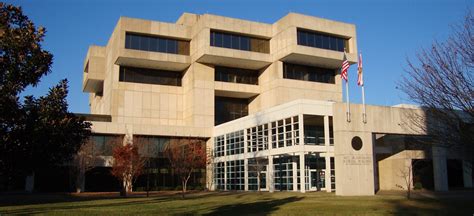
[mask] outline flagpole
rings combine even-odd
[[[347,79],[346,81],[346,102],[347,106],[346,117],[347,122],[351,122],[350,112],[349,93],[349,87]]]
[[[365,92],[364,85],[362,85],[361,89],[362,93],[362,97],[363,109],[362,120],[363,118],[363,123],[367,123],[366,115],[366,111],[365,96]]]
[[[351,122],[350,111],[349,89],[348,80],[348,74],[347,70],[348,70],[350,65],[349,64],[347,60],[346,53],[346,49],[344,49],[343,63],[341,67],[341,76],[346,82],[346,102],[347,106],[346,115],[346,120],[347,122]]]

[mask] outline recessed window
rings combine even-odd
[[[243,117],[248,115],[248,100],[246,99],[235,98],[223,97],[216,97],[215,100],[215,125],[217,125]]]
[[[227,48],[240,50],[256,52],[265,53],[269,53],[269,40],[267,39],[258,38],[241,35],[237,34],[227,33],[216,31],[211,31],[210,36],[210,44],[211,46]]]
[[[170,71],[150,69],[143,68],[127,67],[121,66],[120,68],[119,81],[124,82],[140,83],[149,84],[165,85],[176,86],[181,86],[182,72],[176,71]]]
[[[284,78],[289,79],[317,82],[335,84],[335,79],[336,71],[333,69],[329,69],[317,67],[301,65],[286,63],[284,63],[283,67],[283,73]]]
[[[159,52],[184,55],[189,55],[189,41],[186,41],[168,38],[155,36],[151,36],[131,33],[126,32],[125,48],[139,50],[155,52]]]
[[[317,32],[300,29],[298,29],[297,32],[297,39],[298,45],[300,45],[318,48],[326,49],[343,52],[345,49],[348,53],[349,52],[348,47],[348,39],[332,35],[325,34]]]
[[[259,71],[257,70],[251,70],[236,68],[224,67],[216,66],[215,69],[215,81],[230,82],[235,83],[250,84],[257,85],[258,83],[258,79]]]

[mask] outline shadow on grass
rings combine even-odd
[[[398,215],[474,215],[474,197],[472,192],[466,191],[468,192],[460,192],[434,193],[430,192],[428,193],[416,193],[413,199],[407,199],[402,195],[397,196],[392,194],[393,197],[400,197],[397,199],[388,199],[384,201],[393,207],[391,214]]]
[[[150,193],[150,197],[146,197],[146,193],[142,192],[135,192],[126,197],[121,197],[118,192],[90,193],[75,194],[63,193],[35,193],[31,194],[27,193],[5,194],[0,194],[0,214],[32,214],[45,213],[53,211],[58,211],[93,208],[106,208],[120,206],[150,204],[171,201],[190,200],[201,199],[209,197],[226,196],[236,193],[228,192],[207,192],[191,191],[187,193],[185,198],[183,199],[180,192],[172,191],[168,191],[166,192],[156,192]],[[88,201],[97,201],[100,203],[81,203]],[[41,206],[29,206],[31,205],[43,205]],[[133,201],[129,199],[134,199]]]
[[[83,193],[16,193],[0,193],[0,207],[8,207],[25,205],[46,204],[62,203],[65,202],[69,203],[85,201],[106,200],[122,199],[133,198],[146,198],[146,192],[134,192],[125,197],[120,196],[119,192],[87,192]],[[150,198],[156,198],[160,199],[167,198],[171,198],[176,199],[181,198],[181,193],[177,191],[162,191],[156,192],[150,192]],[[197,191],[193,191],[186,195],[192,197],[196,196],[199,197],[202,192]]]
[[[119,196],[119,193],[104,193],[100,195],[82,195],[63,193],[35,193],[31,194],[27,193],[20,193],[16,194],[0,194],[0,207],[15,206],[26,205],[45,204],[49,204],[65,202],[91,201],[105,199],[119,199],[124,198]]]
[[[215,208],[209,213],[204,215],[265,215],[270,214],[274,211],[278,210],[279,206],[289,203],[299,201],[303,199],[303,197],[290,197],[286,198],[267,200],[249,203],[243,203],[226,205]]]
[[[230,192],[208,192],[204,193],[194,193],[188,194],[186,198],[182,199],[180,194],[156,194],[147,199],[141,195],[137,195],[125,198],[113,195],[109,196],[79,196],[64,194],[38,194],[27,196],[23,195],[24,201],[17,200],[13,202],[17,205],[9,205],[12,206],[17,206],[12,209],[4,210],[0,210],[0,214],[45,214],[56,212],[74,212],[75,210],[96,208],[94,209],[110,209],[116,207],[136,208],[138,206],[151,204],[154,205],[162,202],[175,201],[182,201],[198,199],[204,199],[208,197],[222,197],[222,199],[228,198],[236,193]],[[304,197],[293,197],[295,196],[281,199],[266,199],[250,203],[239,203],[214,207],[210,209],[209,215],[227,215],[268,214],[277,210],[279,206],[300,200]],[[248,193],[239,193],[239,196],[254,195],[256,194]],[[184,214],[199,214],[201,213],[191,211]],[[35,204],[47,204],[36,206],[26,206]],[[97,202],[87,202],[83,203],[79,201],[99,201]],[[22,198],[18,194],[16,198]]]
[[[71,211],[79,209],[98,208],[122,207],[131,205],[132,206],[147,204],[156,203],[162,201],[167,201],[173,198],[163,197],[152,199],[145,199],[129,201],[127,198],[115,198],[112,203],[98,203],[90,204],[76,203],[68,201],[63,201],[67,204],[61,205],[51,205],[35,207],[30,207],[18,209],[8,210],[1,211],[0,213],[7,214],[34,214],[49,213],[55,211],[64,211],[71,210]],[[102,198],[102,200],[108,200],[112,198]],[[118,199],[122,199],[119,202]],[[79,201],[78,199],[74,201]]]

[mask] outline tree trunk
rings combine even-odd
[[[85,191],[85,172],[82,170],[80,170],[76,175],[76,193],[80,193]]]
[[[186,188],[186,180],[183,180],[182,183],[182,198],[184,199],[185,198]]]
[[[257,190],[260,194],[260,173],[261,172],[257,171]]]
[[[35,172],[31,172],[33,173],[29,176],[26,176],[25,183],[25,191],[30,192],[30,193],[34,191],[35,177]]]
[[[123,180],[122,185],[122,187],[121,196],[125,196],[126,197],[130,191],[131,193],[132,191],[132,185],[131,180],[129,175],[126,175]]]
[[[191,172],[193,171],[191,171],[186,178],[185,177],[182,181],[183,188],[182,189],[183,194],[182,192],[182,197],[184,198],[186,191],[187,183],[191,175]]]

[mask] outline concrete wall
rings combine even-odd
[[[350,109],[351,113],[350,118],[350,122],[348,122],[346,112],[347,108],[345,103],[335,103],[333,107],[334,134],[336,181],[336,195],[372,195],[375,193],[374,148],[374,142],[373,133],[410,134],[421,134],[412,127],[406,127],[406,115],[411,112],[421,113],[422,110],[391,107],[371,106],[366,106],[367,120],[364,124],[362,116],[363,106],[359,104],[351,104]],[[399,168],[400,162],[404,164],[406,161],[399,158],[385,162],[381,164],[382,168],[382,176],[389,172],[385,177],[391,179],[382,181],[385,188],[385,185],[393,185],[392,178],[396,169]],[[351,141],[356,135],[362,139],[363,145],[359,151],[352,148]],[[383,170],[390,169],[387,171]]]
[[[86,58],[91,72],[84,75],[84,90],[90,92],[90,101],[91,113],[111,115],[113,123],[142,125],[203,127],[212,129],[214,120],[214,95],[246,98],[250,98],[249,109],[250,114],[298,99],[341,101],[342,89],[339,74],[335,79],[337,84],[329,84],[283,79],[283,60],[292,61],[289,56],[295,54],[318,58],[317,65],[335,68],[335,65],[326,65],[325,62],[337,61],[339,65],[343,53],[334,51],[297,46],[297,27],[334,34],[349,38],[352,52],[348,54],[349,60],[354,63],[357,56],[355,26],[348,24],[291,13],[274,24],[267,24],[207,14],[201,15],[185,13],[174,23],[168,23],[123,17],[120,18],[106,46],[102,47],[91,47]],[[156,35],[190,41],[190,56],[125,49],[125,32]],[[118,80],[120,65],[168,70],[183,71],[182,87],[120,82]],[[211,29],[237,33],[270,40],[270,53],[251,52],[210,46],[210,33]],[[214,82],[214,65],[227,66],[260,70],[259,85],[251,85]],[[311,60],[305,64],[314,65]],[[300,53],[299,48],[305,48]]]

